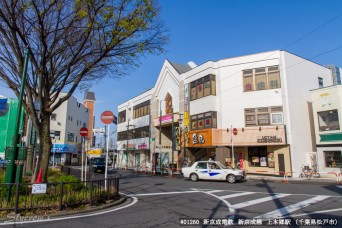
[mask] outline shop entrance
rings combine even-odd
[[[278,158],[279,170],[280,174],[281,172],[285,173],[285,167],[284,154],[278,154]]]

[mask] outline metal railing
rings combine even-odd
[[[42,194],[32,194],[32,188],[33,184],[29,183],[0,183],[0,211],[5,211],[18,213],[18,212],[26,210],[47,209],[56,209],[61,210],[73,208],[83,205],[90,205],[90,206],[110,200],[114,200],[119,198],[119,180],[118,176],[113,178],[107,178],[107,189],[105,189],[105,179],[93,180],[88,181],[51,183],[46,183],[46,193]],[[8,202],[6,198],[6,191],[9,186],[12,186],[11,196]]]

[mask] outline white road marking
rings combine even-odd
[[[225,191],[226,190],[213,190],[211,191],[206,192],[208,193],[213,193]]]
[[[333,209],[318,211],[305,213],[299,214],[291,214],[291,216],[292,218],[297,217],[302,217],[314,214],[320,214],[327,213],[331,212],[342,211],[342,208],[335,208],[337,209]]]
[[[53,218],[46,219],[44,220],[26,221],[10,222],[6,222],[0,223],[0,227],[2,225],[11,225],[20,224],[33,223],[48,222],[66,220],[71,219],[82,218],[100,215],[105,214],[116,211],[132,206],[138,202],[138,200],[136,197],[132,197],[133,199],[133,200],[130,204],[117,208],[109,209],[111,210],[102,211],[94,213],[86,214],[72,216]]]
[[[223,196],[220,197],[223,199],[225,199],[237,197],[246,195],[255,194],[254,192],[240,192],[242,193],[231,194]]]
[[[257,204],[264,202],[265,202],[279,198],[282,198],[290,195],[292,194],[277,194],[275,195],[274,195],[267,197],[262,198],[254,200],[248,201],[241,203],[233,205],[231,206],[235,209],[238,209],[249,206]]]
[[[300,209],[311,205],[326,199],[330,197],[328,196],[316,196],[316,197],[290,205],[276,210],[259,216],[254,218],[269,218],[267,219],[278,218],[287,215],[292,212]]]
[[[149,193],[135,194],[127,195],[130,196],[149,196],[160,195],[175,194],[191,193],[201,192],[199,191],[193,190],[195,191],[188,191],[172,192],[165,192],[153,193]]]
[[[212,196],[216,198],[225,203],[228,208],[229,211],[228,216],[229,219],[234,219],[235,215],[235,210],[230,203],[218,196],[208,192],[202,191],[204,193]]]

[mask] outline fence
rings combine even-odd
[[[90,205],[90,206],[109,200],[119,198],[119,177],[107,178],[107,189],[105,189],[105,179],[85,181],[81,182],[71,182],[51,183],[47,183],[46,194],[32,194],[32,184],[28,183],[0,183],[0,211],[6,211],[10,212],[13,211],[16,213],[26,210],[47,209],[56,209],[61,210],[73,208],[82,205]],[[7,202],[6,198],[6,194],[8,186],[12,186],[10,201]]]

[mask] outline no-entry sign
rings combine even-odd
[[[80,134],[83,138],[84,137],[88,135],[88,129],[84,127],[80,129]]]
[[[105,124],[109,124],[113,122],[114,118],[114,114],[110,111],[104,111],[101,115],[101,122]]]
[[[233,128],[233,134],[236,135],[237,135],[238,131],[237,128]]]

